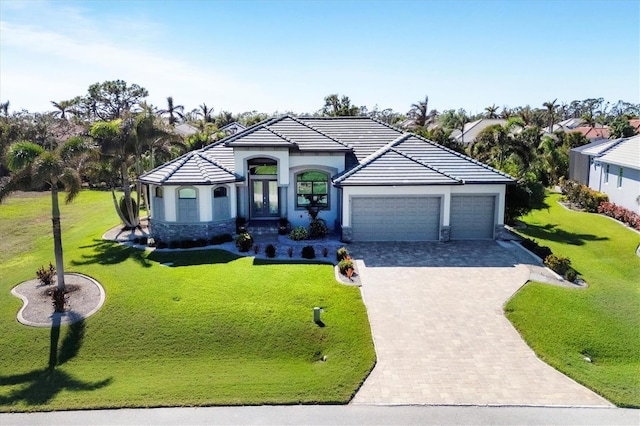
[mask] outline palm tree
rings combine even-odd
[[[63,185],[66,195],[65,203],[70,203],[78,194],[81,188],[81,181],[76,160],[78,155],[91,148],[81,137],[72,137],[52,151],[46,150],[41,146],[29,141],[18,141],[11,145],[7,153],[7,160],[9,168],[13,173],[0,189],[0,201],[14,191],[20,189],[47,186],[51,192],[54,251],[57,274],[57,290],[55,294],[55,312],[64,312],[64,295],[65,287],[63,253],[60,220],[60,213],[58,197],[59,185]]]
[[[74,114],[75,112],[73,108],[76,104],[76,100],[66,100],[58,102],[51,101],[52,104],[56,109],[53,114],[66,121],[68,113]]]
[[[202,105],[199,105],[199,109],[195,109],[195,115],[201,118],[204,123],[210,123],[214,121],[214,120],[212,116],[214,109],[215,108],[208,108],[204,102]]]
[[[428,111],[428,105],[429,99],[426,95],[424,101],[420,101],[417,103],[411,105],[411,109],[408,113],[409,117],[413,118],[414,122],[416,126],[421,128],[433,122],[438,112],[435,110]]]
[[[10,103],[10,101],[7,101],[3,103],[0,103],[0,113],[6,117],[8,116],[8,112]]]
[[[544,102],[543,105],[547,110],[549,126],[549,132],[552,133],[553,131],[553,127],[555,120],[555,114],[556,104],[557,98],[550,102]]]
[[[485,108],[486,114],[486,118],[490,119],[494,119],[498,118],[498,116],[497,111],[498,111],[500,107],[497,107],[494,103],[493,105]]]
[[[184,119],[184,106],[180,105],[174,105],[174,101],[172,95],[167,98],[167,109],[160,110],[159,113],[161,115],[167,115],[169,119],[169,124],[173,125],[180,119]]]

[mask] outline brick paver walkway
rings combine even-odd
[[[394,244],[353,244],[348,248],[357,261],[363,284],[362,290],[374,337],[378,359],[377,365],[353,400],[352,404],[426,404],[612,406],[606,400],[560,373],[537,358],[503,314],[503,305],[515,291],[527,281],[530,269],[520,263],[521,255],[491,242],[451,242],[447,243]],[[404,266],[390,266],[399,262]]]

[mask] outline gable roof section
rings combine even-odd
[[[381,186],[431,184],[431,185],[448,184],[483,183],[513,183],[514,179],[508,175],[460,154],[425,139],[412,134],[404,134],[368,157],[358,165],[334,179],[334,183],[339,186],[362,185],[377,185]]]
[[[325,152],[336,151],[340,152],[351,151],[350,147],[336,139],[329,136],[318,130],[311,127],[294,117],[286,115],[281,117],[269,119],[255,125],[248,129],[244,130],[225,140],[226,145],[232,147],[285,147],[305,151]]]
[[[623,139],[606,151],[597,161],[640,170],[640,136],[634,136],[634,137]]]
[[[358,161],[361,162],[367,157],[403,134],[403,132],[377,120],[367,117],[300,117],[298,120],[319,131],[351,147]]]
[[[178,185],[192,185],[203,184],[226,183],[238,181],[243,179],[234,174],[233,170],[227,166],[233,163],[233,153],[231,148],[226,148],[218,144],[196,151],[192,151],[145,174],[140,177],[141,182],[149,184]],[[231,151],[230,158],[228,152],[224,151]]]

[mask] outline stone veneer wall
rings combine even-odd
[[[352,241],[353,235],[352,228],[350,227],[343,226],[342,229],[342,236],[341,241],[347,243],[353,242]]]
[[[165,243],[169,243],[173,241],[181,241],[203,239],[209,239],[215,236],[225,234],[235,234],[235,219],[219,222],[195,223],[176,223],[166,222],[150,219],[150,234],[152,238],[159,239]]]
[[[440,235],[440,239],[438,240],[442,242],[446,242],[450,241],[450,226],[441,226]]]

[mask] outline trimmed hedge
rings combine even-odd
[[[598,211],[598,206],[602,203],[608,201],[608,196],[605,194],[594,190],[574,180],[564,180],[560,185],[562,193],[568,202],[588,212],[594,213]]]
[[[640,230],[640,215],[632,211],[625,208],[609,202],[602,202],[598,207],[597,212],[613,218],[622,222],[637,230]]]

